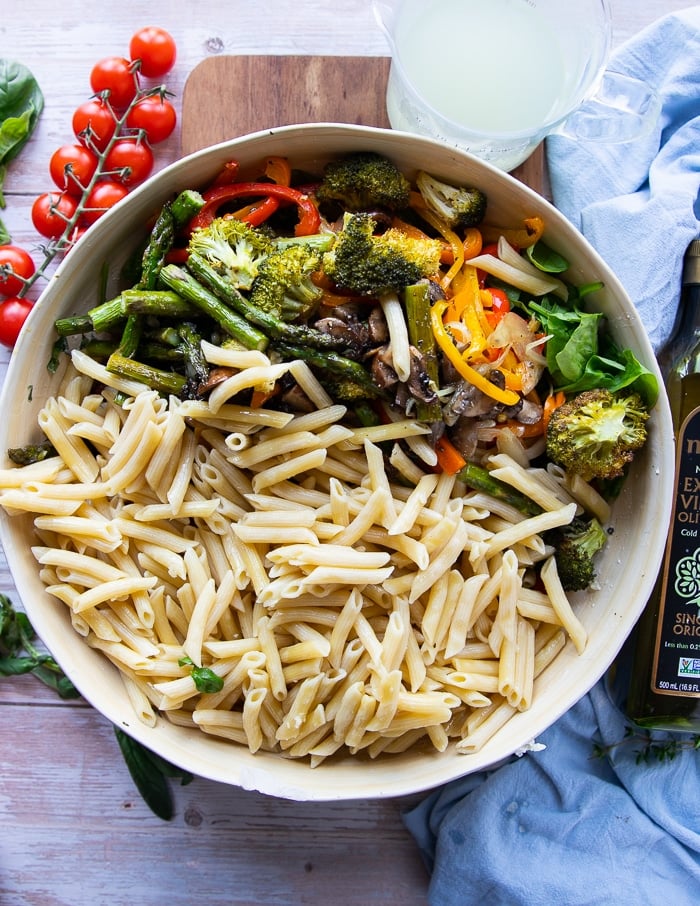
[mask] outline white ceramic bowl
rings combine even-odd
[[[30,547],[33,543],[31,518],[0,516],[0,536],[20,597],[39,635],[84,696],[98,711],[163,757],[200,776],[289,799],[324,800],[389,797],[421,791],[497,763],[539,735],[593,686],[612,662],[644,606],[659,567],[669,518],[674,457],[670,414],[663,394],[650,421],[650,439],[614,509],[614,534],[599,564],[600,590],[580,595],[575,608],[590,636],[583,656],[569,644],[537,681],[532,709],[518,714],[476,755],[414,751],[371,761],[350,756],[311,768],[305,763],[262,752],[252,755],[247,749],[159,719],[155,728],[142,725],[137,719],[113,667],[72,630],[65,606],[45,593]],[[598,296],[615,338],[658,375],[655,357],[634,308],[616,277],[569,222],[541,197],[508,175],[457,150],[424,138],[385,130],[333,124],[283,127],[250,135],[196,153],[171,165],[141,186],[93,226],[76,248],[67,256],[31,314],[12,357],[2,393],[0,431],[1,451],[38,439],[37,413],[58,380],[45,369],[54,338],[53,321],[58,317],[84,311],[98,302],[99,274],[104,262],[111,262],[113,275],[145,232],[144,224],[174,192],[205,184],[233,157],[245,167],[273,154],[289,156],[294,165],[317,172],[327,157],[350,151],[372,149],[387,154],[409,175],[422,167],[447,180],[480,186],[488,195],[488,219],[495,223],[516,223],[522,217],[539,213],[544,217],[551,242],[570,262],[573,283],[602,279],[606,287]]]

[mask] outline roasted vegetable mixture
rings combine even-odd
[[[344,403],[358,424],[369,425],[413,417],[429,424],[434,469],[456,473],[467,484],[531,510],[533,504],[489,474],[488,456],[501,450],[523,462],[557,465],[609,501],[646,436],[648,415],[658,392],[655,378],[628,349],[617,348],[595,303],[602,284],[572,285],[567,279],[568,263],[544,240],[546,225],[539,216],[500,226],[489,221],[488,197],[477,187],[452,185],[425,171],[408,177],[383,155],[362,151],[330,162],[321,174],[295,172],[285,158],[268,158],[250,178],[233,160],[209,186],[188,190],[166,203],[155,220],[147,242],[126,270],[123,291],[86,313],[57,321],[56,360],[76,340],[111,372],[142,381],[164,393],[193,399],[205,395],[227,375],[226,369],[209,367],[201,353],[200,340],[264,351],[274,360],[304,359],[335,401]],[[584,512],[571,529],[548,539],[558,550],[561,576],[568,590],[584,588],[596,581],[593,559],[608,537],[595,517]],[[286,374],[275,386],[247,392],[246,404],[299,412],[312,408],[302,389]]]

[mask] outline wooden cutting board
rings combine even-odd
[[[208,58],[197,65],[188,78],[183,93],[181,129],[181,149],[184,154],[261,129],[300,123],[336,122],[389,127],[385,106],[385,93],[390,61],[388,57],[354,56],[321,56],[223,55]],[[542,146],[512,174],[539,192],[546,195],[546,178]]]

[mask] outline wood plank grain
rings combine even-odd
[[[356,802],[314,803],[280,800],[196,777],[187,787],[174,783],[175,817],[166,824],[151,814],[136,791],[118,751],[111,724],[91,709],[64,709],[58,737],[55,709],[37,705],[27,712],[15,745],[0,745],[0,904],[130,905],[136,903],[189,906],[196,901],[213,906],[242,906],[340,903],[344,906],[366,906],[371,902],[391,906],[424,906],[427,876],[416,847],[400,820],[400,808],[416,798]]]
[[[196,66],[185,83],[182,104],[181,148],[184,155],[247,133],[274,127],[304,123],[337,122],[389,127],[385,104],[386,84],[390,62],[388,57],[366,56],[323,56],[224,55],[206,59]],[[544,149],[542,145],[512,174],[547,197],[548,191]],[[213,96],[218,102],[210,103]]]
[[[387,57],[227,55],[206,59],[193,70],[186,82],[183,96],[181,146],[185,154],[228,139],[263,129],[300,123],[338,122],[389,127],[383,98],[390,61]],[[212,97],[217,97],[217,104],[205,102]]]

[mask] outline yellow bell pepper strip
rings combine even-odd
[[[287,186],[291,185],[292,170],[287,158],[279,156],[271,156],[267,158],[265,166],[265,176],[277,184]]]
[[[519,250],[534,245],[543,236],[545,224],[543,218],[537,215],[523,219],[524,227],[519,229],[482,225],[481,230],[484,242],[488,243],[495,242],[502,236],[513,246]]]
[[[495,400],[507,406],[515,405],[520,399],[519,395],[511,390],[499,388],[466,362],[453,342],[443,322],[442,318],[447,305],[447,301],[439,300],[431,307],[431,324],[436,341],[444,354],[464,379]]]

